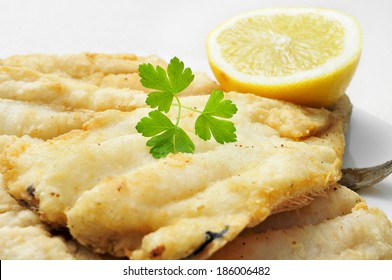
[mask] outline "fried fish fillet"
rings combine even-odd
[[[285,229],[297,226],[303,226],[311,224],[315,225],[327,220],[333,219],[337,217],[349,214],[356,205],[365,202],[358,194],[347,188],[338,184],[334,184],[323,194],[319,196],[311,198],[312,202],[307,206],[273,215],[269,217],[262,223],[253,228],[252,227],[252,232],[259,233],[269,230],[276,230]]]
[[[145,93],[141,91],[125,89],[107,88],[101,88],[95,85],[86,83],[73,79],[61,77],[53,74],[43,74],[39,72],[25,68],[0,66],[0,98],[21,101],[62,106],[69,110],[76,109],[87,109],[95,111],[101,111],[109,109],[114,109],[130,111],[136,108],[145,106]]]
[[[107,54],[85,53],[80,53],[76,54],[54,55],[42,54],[14,55],[0,60],[0,65],[7,66],[11,66],[25,68],[48,74],[52,73],[60,76],[78,79],[94,80],[94,76],[103,76],[113,74],[132,74],[138,72],[138,68],[141,63],[150,63],[154,65],[159,65],[163,67],[167,66],[167,62],[156,56],[137,56],[133,54]]]
[[[291,258],[302,259],[342,259],[392,259],[392,224],[388,222],[383,214],[374,209],[369,210],[363,206],[363,202],[359,195],[342,186],[334,185],[323,196],[317,197],[309,205],[299,209],[273,215],[259,225],[251,229],[247,229],[210,258],[215,259],[255,259],[266,258],[287,259]],[[0,259],[99,259],[103,257],[94,253],[72,241],[67,241],[63,238],[51,234],[46,226],[41,223],[37,215],[32,211],[20,206],[2,189],[0,176],[0,244],[2,249],[0,253]],[[343,224],[353,231],[345,230],[343,236],[345,242],[342,247],[335,246],[333,253],[331,243],[341,244],[339,240],[335,240],[336,231],[341,231],[340,226]],[[315,232],[328,237],[316,244]],[[299,242],[307,243],[305,248],[313,247],[311,251],[302,248]],[[289,244],[281,251],[275,250],[282,244]],[[378,230],[371,230],[370,240],[367,233],[370,226]],[[347,249],[349,243],[352,249]],[[274,249],[268,251],[269,247]]]
[[[157,161],[148,154],[144,139],[134,129],[136,122],[148,113],[144,103],[146,89],[140,84],[137,69],[139,64],[144,62],[165,66],[165,62],[156,57],[140,57],[129,55],[78,54],[74,55],[32,55],[11,57],[0,61],[0,104],[4,117],[0,126],[0,145],[2,171],[5,175],[7,195],[0,185],[0,259],[59,259],[102,258],[79,243],[97,252],[132,258],[207,258],[214,254],[212,258],[299,258],[304,259],[327,258],[391,258],[391,225],[381,212],[364,207],[359,196],[334,184],[338,177],[344,150],[344,129],[348,126],[351,104],[346,96],[329,111],[304,108],[287,103],[232,93],[227,94],[240,108],[239,115],[235,117],[239,142],[220,146],[214,143],[201,141],[191,133],[195,115],[189,114],[181,120],[198,147],[194,155],[178,154]],[[206,95],[218,85],[203,74],[196,73],[195,81],[182,95]],[[25,134],[45,140],[79,127],[92,117],[91,111],[105,111],[94,116],[83,128],[46,141],[20,136]],[[54,233],[53,228],[67,227],[78,242]],[[188,105],[203,104],[205,97],[187,97]],[[342,225],[347,229],[337,236],[335,229]],[[372,235],[364,223],[369,223],[376,232]],[[332,244],[325,236],[334,237]],[[106,111],[112,109],[134,112]],[[283,244],[280,253],[275,249]],[[131,104],[121,105],[127,99]],[[337,190],[327,189],[331,185]]]
[[[84,122],[90,119],[95,111],[103,111],[109,109],[115,109],[127,111],[146,106],[145,102],[146,94],[150,90],[142,87],[138,73],[138,67],[140,63],[150,63],[154,65],[167,66],[163,60],[155,56],[140,57],[128,54],[109,55],[105,54],[81,53],[83,54],[59,55],[37,55],[14,56],[0,60],[0,135],[15,135],[20,136],[27,135],[43,139],[48,139],[60,135],[73,129],[81,128]],[[217,84],[202,73],[196,73],[195,82],[181,95],[197,95],[208,94],[214,88],[218,88]]]
[[[136,132],[135,125],[150,109],[140,108],[130,112],[111,110],[99,113],[84,125],[83,130],[75,130],[50,140],[38,142],[18,139],[6,146],[0,162],[6,189],[13,197],[36,210],[42,220],[56,227],[68,227],[72,235],[76,240],[100,253],[107,253],[120,257],[124,256],[134,259],[162,259],[207,258],[234,238],[247,227],[252,227],[260,223],[273,213],[298,208],[311,202],[311,196],[322,193],[339,179],[344,146],[343,123],[341,116],[324,109],[315,109],[302,107],[280,101],[267,99],[248,94],[227,93],[226,97],[232,99],[239,109],[233,120],[236,126],[238,142],[219,145],[212,141],[204,141],[193,135],[193,126],[196,116],[191,112],[182,115],[181,125],[190,135],[196,146],[195,154],[174,154],[159,160],[152,158],[146,145],[146,139]],[[207,96],[183,97],[182,103],[200,108],[207,102]]]
[[[2,177],[0,174],[0,259],[4,260],[7,259],[15,260],[20,259],[101,259],[102,256],[95,254],[84,248],[72,240],[67,240],[60,236],[54,236],[47,225],[43,224],[36,213],[19,205],[14,199],[7,194],[3,188]]]
[[[0,98],[28,102],[33,102],[41,104],[47,104],[64,107],[68,110],[75,109],[87,109],[95,111],[102,111],[110,109],[115,109],[123,111],[131,111],[137,108],[145,107],[146,92],[127,88],[101,87],[78,80],[67,78],[52,74],[44,74],[26,68],[10,67],[0,66]],[[205,90],[214,88],[215,83],[209,83],[210,80],[203,75],[200,75],[197,82],[189,89],[181,94],[184,95],[191,95],[206,94],[210,92]]]
[[[137,56],[133,54],[108,54],[86,53],[79,54],[57,55],[36,54],[24,55],[16,55],[0,60],[0,65],[28,69],[45,74],[54,74],[61,77],[76,79],[85,82],[101,87],[108,87],[120,89],[127,89],[147,92],[152,91],[142,86],[138,72],[138,68],[141,63],[149,63],[155,66],[167,67],[167,62],[156,56]],[[180,94],[184,96],[210,93],[212,89],[218,88],[217,83],[209,78],[204,72],[195,72],[195,81],[186,89]]]
[[[213,255],[211,259],[392,259],[392,224],[379,209],[369,209],[358,195],[345,187],[335,185],[324,196],[318,197],[309,205],[299,209],[271,216],[265,222],[254,228],[245,230],[235,239]]]
[[[95,112],[88,110],[78,110],[68,111],[61,107],[49,106],[49,105],[3,99],[0,99],[0,135],[13,135],[20,136],[27,135],[42,139],[48,139],[65,133],[74,129],[81,128],[83,124],[93,116]]]

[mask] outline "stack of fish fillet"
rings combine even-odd
[[[197,147],[194,154],[173,154],[158,160],[151,156],[144,137],[135,130],[136,123],[151,110],[145,103],[147,89],[140,84],[137,67],[143,62],[166,67],[166,62],[155,56],[142,57],[128,54],[100,54],[83,53],[67,55],[32,55],[14,56],[0,60],[0,259],[109,259],[113,258],[152,259],[392,259],[392,224],[379,209],[370,209],[359,195],[339,184],[344,150],[344,132],[348,124],[352,106],[346,95],[330,109],[310,108],[248,94],[229,92],[224,95],[236,104],[238,111],[232,120],[237,128],[237,142],[222,145],[201,139],[194,135],[193,126],[196,116],[190,112],[182,114],[181,123]],[[181,95],[182,103],[199,109],[205,104],[212,89],[220,87],[204,73],[196,73],[194,82]],[[169,116],[175,117],[175,110],[170,110]]]

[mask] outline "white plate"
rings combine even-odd
[[[392,126],[382,121],[376,117],[358,108],[354,108],[346,141],[346,151],[344,161],[344,167],[364,167],[373,166],[387,161],[392,159]],[[383,210],[387,215],[390,220],[392,220],[392,174],[383,181],[374,186],[359,192],[360,194],[371,207],[377,207]]]
[[[349,128],[346,135],[346,145],[344,161],[344,167],[354,167],[354,168],[374,166],[392,159],[392,126],[384,122],[378,118],[360,109],[356,108],[354,103],[354,107]],[[359,192],[369,206],[379,208],[384,211],[390,220],[392,220],[392,174],[383,181],[374,186]],[[213,75],[207,61],[190,57],[181,58],[184,62],[185,66],[190,68],[194,71],[200,70],[206,72],[211,78]],[[165,57],[168,61],[170,58]]]

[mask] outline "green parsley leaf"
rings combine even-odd
[[[161,112],[157,110],[153,111],[151,111],[148,116],[149,117],[144,117],[140,120],[136,126],[136,130],[144,136],[147,137],[151,137],[163,132],[167,130],[172,128],[174,125],[168,117]]]
[[[176,94],[182,91],[189,86],[194,79],[194,76],[190,68],[188,68],[184,69],[184,63],[181,61],[176,57],[174,57],[170,62],[167,69],[169,80],[171,84],[173,92],[173,94]]]
[[[167,92],[153,92],[149,93],[146,100],[146,104],[150,106],[152,108],[158,108],[159,111],[169,112],[170,109],[173,101],[173,96],[171,93]]]
[[[213,136],[218,143],[232,142],[236,141],[235,127],[233,123],[227,120],[221,120],[231,118],[237,111],[237,106],[230,100],[223,100],[224,96],[223,91],[213,90],[202,113],[193,107],[182,106],[180,98],[176,95],[184,90],[194,80],[194,75],[190,69],[184,67],[184,63],[175,56],[170,62],[166,71],[158,65],[155,69],[152,64],[141,64],[139,67],[139,74],[144,87],[157,90],[148,94],[146,102],[151,108],[157,108],[157,110],[151,111],[148,116],[141,119],[136,126],[137,131],[146,137],[152,137],[147,141],[146,145],[151,147],[150,152],[154,158],[161,158],[166,156],[170,153],[193,153],[195,149],[194,144],[191,139],[183,129],[179,127],[182,109],[192,110],[200,114],[195,123],[195,131],[198,136],[205,140],[209,140]],[[174,124],[163,112],[170,112],[174,98],[177,102],[176,106],[178,109],[177,119]]]
[[[161,112],[156,110],[149,113],[150,116],[142,118],[136,126],[137,131],[147,137],[153,137],[147,142],[147,146],[151,147],[150,152],[154,158],[166,157],[170,153],[184,152],[185,153],[193,153],[195,147],[192,141],[183,129],[172,123],[170,119]]]
[[[167,73],[162,67],[156,65],[156,69],[151,63],[139,65],[139,75],[141,78],[141,82],[144,87],[157,90],[156,92],[149,93],[146,102],[151,108],[156,108],[160,111],[169,112],[174,96],[185,89],[194,80],[194,76],[190,68],[184,69],[184,63],[175,56],[170,62],[167,69]]]
[[[217,142],[221,144],[236,141],[236,135],[235,133],[236,129],[233,123],[229,121],[217,118],[217,117],[226,118],[230,118],[237,112],[237,108],[235,104],[233,104],[231,100],[223,100],[224,96],[223,92],[220,90],[213,90],[205,107],[203,111],[197,119],[195,123],[195,131],[197,135],[201,138],[205,140],[209,140],[211,138],[211,134]]]
[[[152,147],[150,152],[154,158],[159,158],[166,157],[170,153],[176,153],[180,152],[187,153],[193,153],[195,148],[194,144],[185,131],[177,126],[173,126],[172,128],[167,130],[163,133],[159,135],[153,137],[147,142],[147,146]]]

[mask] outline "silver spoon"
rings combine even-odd
[[[379,165],[371,167],[363,168],[350,168],[342,169],[342,177],[339,181],[340,184],[345,186],[355,191],[359,191],[360,190],[371,186],[381,181],[392,173],[392,160]]]

